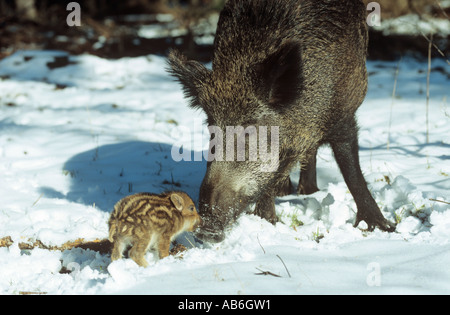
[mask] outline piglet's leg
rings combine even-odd
[[[114,261],[122,258],[124,256],[122,255],[125,248],[125,242],[121,239],[119,238],[114,240],[112,253],[111,254],[111,261]]]
[[[168,235],[162,235],[159,239],[158,250],[160,259],[164,258],[168,256],[169,256],[170,240],[170,236]]]
[[[145,260],[144,256],[146,252],[150,242],[150,239],[146,238],[143,238],[136,240],[133,242],[133,246],[130,251],[129,255],[139,266],[146,267],[148,266],[148,262]]]

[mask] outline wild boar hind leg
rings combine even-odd
[[[133,247],[129,250],[129,255],[139,266],[146,267],[148,266],[148,263],[144,257],[146,253],[150,243],[150,238],[146,237],[147,238],[142,237],[144,238],[135,239],[133,243]]]
[[[300,174],[299,185],[297,190],[298,194],[303,195],[309,195],[319,191],[317,184],[316,163],[317,149],[313,150],[313,151],[306,155],[306,160],[301,162],[301,169]]]
[[[282,182],[277,189],[277,193],[276,196],[280,197],[289,195],[293,193],[294,191],[294,187],[290,179],[289,174]]]

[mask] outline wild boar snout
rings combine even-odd
[[[224,229],[235,221],[238,216],[246,209],[248,197],[244,195],[243,191],[231,188],[232,186],[236,187],[232,177],[211,178],[207,175],[204,180],[200,189],[199,204],[199,213],[202,219],[202,223],[196,233],[197,237],[205,241],[218,242],[224,239]]]

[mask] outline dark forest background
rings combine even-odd
[[[68,51],[73,54],[88,53],[110,58],[114,58],[152,54],[165,54],[170,47],[176,47],[196,59],[207,61],[212,57],[212,41],[206,43],[195,39],[204,36],[214,36],[215,26],[218,14],[227,0],[125,0],[119,1],[97,0],[78,0],[82,10],[81,19],[82,25],[78,27],[67,26],[66,17],[70,12],[66,8],[69,1],[45,0],[0,0],[0,59],[11,54],[18,49],[58,49]],[[417,56],[426,56],[431,37],[426,34],[407,35],[385,34],[370,28],[370,36],[369,58],[393,60],[407,53],[411,53]],[[449,8],[442,8],[440,0],[379,0],[382,19],[394,18],[408,14],[417,14],[421,19],[438,18],[448,19],[450,13]],[[142,37],[139,33],[140,26],[158,24],[169,31],[166,36],[158,36],[154,38]],[[449,48],[449,37],[434,36],[433,41],[441,52],[436,49],[432,52],[438,57],[443,55],[448,56]],[[185,30],[182,32],[170,31],[176,29]],[[363,0],[366,4],[373,1]]]

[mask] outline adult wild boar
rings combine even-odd
[[[357,130],[355,112],[363,101],[367,90],[366,56],[367,44],[366,11],[362,2],[357,0],[228,0],[220,15],[214,46],[212,71],[172,50],[169,56],[170,72],[180,81],[192,107],[203,109],[207,116],[207,124],[223,130],[223,148],[237,136],[250,138],[250,132],[231,134],[224,132],[230,126],[255,127],[278,126],[279,152],[277,168],[272,172],[265,172],[261,166],[262,161],[227,159],[208,161],[206,174],[200,189],[199,212],[203,220],[198,237],[208,241],[221,241],[224,237],[224,231],[251,203],[255,203],[255,213],[273,223],[277,221],[274,202],[274,196],[290,193],[291,187],[289,172],[300,160],[302,166],[298,190],[299,194],[309,194],[318,190],[316,182],[316,151],[322,144],[330,144],[346,183],[357,205],[356,226],[363,219],[371,229],[378,228],[392,232],[396,226],[384,218],[368,189],[359,164]],[[212,133],[211,141],[215,143],[211,153],[218,144]],[[244,150],[248,159],[248,143]]]

